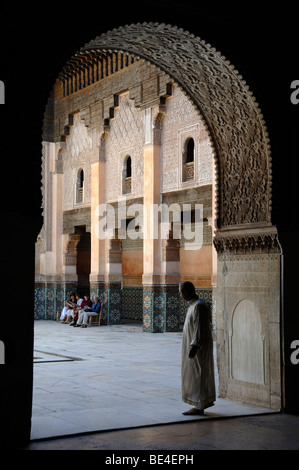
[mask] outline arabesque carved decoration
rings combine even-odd
[[[258,253],[280,253],[280,246],[278,238],[277,233],[271,232],[266,233],[260,233],[243,235],[239,234],[234,236],[233,235],[225,236],[221,236],[217,235],[213,241],[215,248],[218,254],[221,254],[227,252],[239,254]]]
[[[250,223],[271,223],[271,164],[269,140],[263,117],[247,85],[228,60],[203,40],[175,26],[153,23],[127,25],[108,32],[87,43],[75,56],[95,56],[108,52],[118,51],[128,53],[136,58],[142,58],[156,65],[174,79],[197,106],[206,123],[215,148],[217,183],[217,228]]]
[[[80,240],[80,235],[78,234],[67,234],[65,251],[64,254],[64,264],[67,266],[71,266],[76,265],[77,257],[77,246]]]

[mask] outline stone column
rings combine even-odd
[[[62,311],[65,305],[65,300],[69,293],[74,290],[76,284],[72,282],[70,284],[64,280],[61,274],[63,271],[63,250],[64,246],[63,225],[63,156],[64,148],[58,148],[56,157],[52,163],[52,169],[53,173],[52,178],[52,250],[53,254],[52,263],[52,271],[55,282],[53,295],[55,304],[53,314],[53,320],[56,316],[57,311]],[[59,147],[62,147],[63,143],[58,143]]]
[[[49,300],[48,295],[48,282],[51,290],[52,280],[52,260],[53,256],[52,249],[52,181],[51,162],[53,160],[54,150],[54,144],[50,142],[42,142],[42,186],[43,198],[42,202],[43,212],[43,225],[36,244],[36,249],[35,256],[39,256],[36,261],[35,284],[35,318],[47,318],[48,306],[50,312],[52,309],[52,305],[48,305],[51,298],[51,292]]]
[[[166,308],[165,317],[165,331],[179,331],[180,315],[180,298],[178,288],[180,281],[180,247],[179,240],[173,237],[173,231],[171,228],[168,239],[162,239],[162,281],[164,282],[165,302],[165,310]]]
[[[153,115],[154,111],[151,107],[145,110],[145,134],[144,157],[144,230],[143,253],[143,274],[142,278],[143,288],[143,326],[144,330],[149,332],[164,331],[165,313],[164,296],[160,284],[161,261],[160,242],[159,238],[155,236],[154,230],[156,229],[156,234],[159,233],[159,226],[154,228],[153,219],[154,214],[153,210],[154,204],[160,205],[160,134],[162,132],[158,129],[153,133]]]
[[[106,240],[100,232],[100,218],[103,213],[101,208],[106,204],[106,172],[105,149],[105,145],[106,133],[102,139],[99,149],[98,155],[91,164],[91,263],[90,284],[104,283],[105,279],[105,254]]]
[[[62,197],[63,189],[63,164],[62,155],[64,150],[63,144],[59,143],[57,149],[54,143],[50,142],[43,142],[43,196],[44,218],[43,227],[36,243],[35,302],[35,318],[55,319],[57,311],[63,309],[67,287],[66,285],[63,273],[63,225],[62,208],[63,201]],[[72,283],[71,288],[73,290],[76,284]]]
[[[118,238],[118,230],[115,230],[115,237],[109,240],[108,241],[106,272],[106,281],[107,311],[107,324],[121,324],[121,308],[122,270],[122,240]]]
[[[146,110],[146,128],[145,135],[144,158],[144,233],[143,252],[144,256],[143,269],[143,284],[151,285],[156,283],[160,280],[159,276],[161,272],[161,250],[160,227],[160,221],[158,221],[158,226],[154,227],[154,205],[159,206],[161,201],[160,190],[160,157],[161,153],[160,140],[161,129],[157,128],[152,130],[152,108]]]
[[[179,281],[178,274],[177,260],[169,260],[173,252],[172,241],[165,241],[164,247],[162,246],[161,227],[161,219],[160,214],[155,218],[154,206],[159,207],[162,201],[160,180],[161,170],[161,138],[162,122],[165,111],[165,106],[161,105],[154,108],[145,109],[145,134],[144,157],[144,224],[143,267],[143,331],[155,332],[178,331],[179,326],[179,300],[178,285]],[[163,261],[163,252],[165,257]]]
[[[64,249],[63,260],[62,273],[63,281],[72,283],[75,285],[77,282],[78,277],[77,274],[77,246],[80,240],[80,234],[64,234]]]
[[[109,136],[109,126],[104,126],[104,132],[100,142],[99,151],[91,165],[91,263],[90,286],[90,296],[98,295],[103,306],[101,324],[113,324],[121,322],[121,293],[122,277],[121,240],[118,240],[117,231],[113,237],[108,239],[109,234],[104,233],[104,221],[108,222],[109,218],[106,209],[106,171],[105,148],[106,141]]]
[[[216,333],[216,303],[217,281],[217,253],[214,244],[212,244],[212,272],[211,276],[212,296],[212,320],[213,336],[215,339]],[[215,163],[212,166],[212,217],[208,224],[212,227],[212,233],[213,235],[216,225],[216,182],[215,167]]]
[[[91,299],[95,295],[99,296],[102,303],[106,302],[105,274],[106,272],[106,244],[107,242],[102,232],[100,223],[102,214],[104,215],[103,209],[106,202],[106,172],[105,149],[105,142],[108,135],[108,130],[107,128],[102,137],[98,151],[98,152],[91,164],[91,261],[90,284],[90,295]],[[102,323],[105,324],[107,316],[106,306],[102,313]]]

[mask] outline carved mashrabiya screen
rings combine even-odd
[[[176,81],[197,106],[205,121],[214,145],[217,182],[216,194],[217,200],[217,229],[242,224],[271,224],[271,164],[269,140],[264,121],[255,99],[243,79],[230,63],[209,44],[190,33],[174,26],[154,23],[144,23],[124,26],[110,31],[96,38],[84,46],[76,55],[99,54],[103,51],[122,51],[135,57],[144,59],[156,65]]]

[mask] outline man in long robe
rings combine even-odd
[[[184,415],[204,414],[204,409],[213,406],[216,397],[214,372],[213,345],[210,309],[206,303],[196,295],[194,286],[191,282],[185,281],[180,286],[180,296],[189,303],[184,324],[182,343],[182,357],[181,372],[182,394],[182,400],[186,403],[193,405],[193,408],[183,413]]]

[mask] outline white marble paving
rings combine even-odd
[[[205,416],[185,416],[181,413],[191,407],[181,401],[180,375],[181,333],[152,334],[143,332],[141,326],[131,325],[122,325],[81,328],[75,328],[52,321],[35,321],[33,406],[31,440],[98,431],[198,420],[267,413],[273,413],[273,410],[265,409],[217,398],[215,406],[207,410]]]

